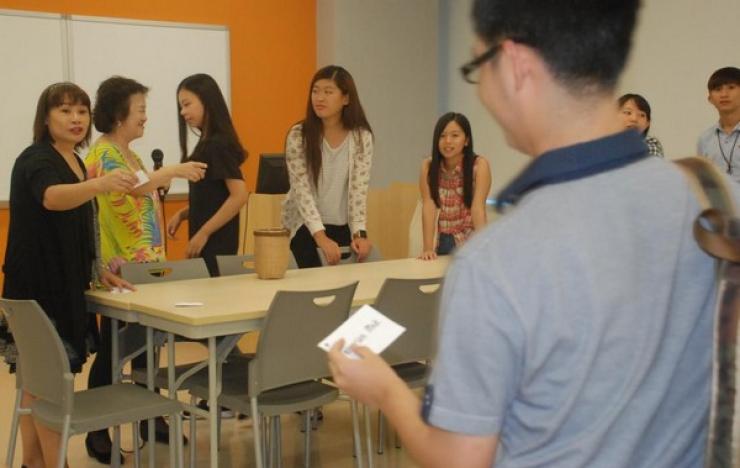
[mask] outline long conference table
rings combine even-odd
[[[345,264],[329,267],[287,270],[284,279],[262,280],[253,274],[139,285],[136,291],[124,293],[93,291],[87,293],[90,311],[111,318],[113,326],[113,344],[114,380],[119,374],[117,332],[119,321],[141,324],[147,328],[147,345],[148,387],[154,389],[153,330],[166,331],[168,338],[169,389],[175,388],[174,334],[193,339],[208,339],[209,418],[210,428],[210,467],[218,467],[217,414],[219,408],[216,402],[222,389],[217,364],[217,338],[260,329],[264,317],[276,292],[280,290],[303,291],[335,288],[358,280],[353,302],[354,307],[373,303],[384,281],[388,278],[431,278],[443,276],[449,263],[449,256],[430,261],[423,261],[414,258],[373,262]],[[177,418],[175,431],[171,431],[170,444],[170,455],[179,467],[182,463],[181,454],[175,452],[177,437],[181,437],[181,418]],[[154,444],[150,444],[150,467],[154,458]],[[176,399],[176,392],[171,390],[170,395]],[[153,424],[148,428],[153,435]]]

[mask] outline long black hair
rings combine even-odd
[[[306,160],[310,178],[314,185],[318,187],[318,180],[322,164],[321,146],[323,134],[323,122],[314,111],[311,97],[313,88],[316,82],[322,79],[332,80],[343,94],[349,98],[349,103],[342,108],[341,121],[344,128],[350,131],[361,129],[372,131],[360,102],[359,97],[354,80],[349,72],[341,66],[330,65],[317,70],[310,83],[305,118],[302,125],[302,131]]]
[[[467,118],[461,113],[449,112],[440,117],[436,123],[433,136],[431,161],[427,177],[427,180],[432,198],[436,206],[440,209],[439,186],[439,173],[443,157],[439,149],[439,140],[444,130],[449,123],[454,121],[461,127],[467,139],[467,143],[463,149],[463,158],[462,162],[463,172],[463,199],[465,206],[469,209],[471,208],[473,196],[473,170],[475,161],[477,157],[473,148],[473,138],[470,124]]]
[[[621,96],[618,100],[618,105],[620,109],[629,101],[632,101],[638,109],[641,112],[645,113],[648,124],[646,128],[642,133],[643,136],[647,136],[650,128],[651,118],[651,108],[647,100],[641,95],[632,93],[628,93]]]
[[[248,154],[241,144],[235,129],[224,98],[217,83],[210,75],[199,73],[187,77],[181,81],[177,88],[177,95],[183,89],[191,92],[196,95],[202,104],[204,112],[200,139],[193,152],[194,155],[200,150],[202,142],[218,136],[234,151],[240,153],[242,163]],[[180,112],[181,108],[178,99],[178,118],[179,138],[181,153],[181,162],[188,161],[187,136],[187,125]]]

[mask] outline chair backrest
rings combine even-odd
[[[194,258],[176,261],[155,262],[147,263],[126,263],[121,266],[121,277],[126,280],[134,284],[145,284],[181,280],[207,278],[210,276],[204,260],[201,258]]]
[[[383,314],[406,328],[404,333],[382,353],[383,358],[392,365],[431,359],[434,353],[437,332],[438,312],[438,304],[441,291],[442,278],[420,279],[401,279],[389,278],[383,284],[375,302],[374,307]]]
[[[23,364],[18,366],[23,389],[38,398],[61,406],[65,414],[70,414],[73,403],[73,386],[74,376],[70,371],[69,360],[59,335],[51,321],[35,300],[18,300],[0,299],[0,305],[6,317],[18,351],[18,359]]]
[[[326,354],[317,344],[347,319],[357,282],[339,288],[313,291],[278,291],[271,304],[263,324],[255,358],[249,364],[249,394],[254,397],[267,390],[310,380],[326,377],[330,375]]]
[[[225,276],[255,273],[255,259],[254,255],[217,255],[216,258],[220,276]],[[293,256],[290,252],[289,259],[288,269],[296,269],[297,265]]]
[[[255,259],[254,255],[217,255],[216,260],[220,276],[225,276],[254,273],[255,272],[254,263]]]

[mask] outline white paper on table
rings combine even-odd
[[[135,174],[138,178],[138,182],[136,183],[135,188],[145,184],[150,181],[150,180],[148,176],[144,170],[139,170],[135,172]]]
[[[351,316],[329,335],[318,343],[318,347],[328,352],[338,340],[344,339],[344,347],[341,351],[349,357],[355,359],[360,359],[351,349],[353,345],[359,345],[367,347],[378,355],[397,339],[407,329],[390,319],[369,305],[364,305]]]

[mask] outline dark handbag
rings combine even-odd
[[[736,211],[726,180],[712,163],[704,158],[694,157],[674,161],[686,175],[689,183],[704,209],[693,223],[693,234],[700,247],[717,261],[715,326],[714,331],[711,402],[705,460],[705,468],[731,468],[740,465],[740,415],[736,414],[737,380],[740,375],[737,347],[740,330],[740,219],[735,217]]]

